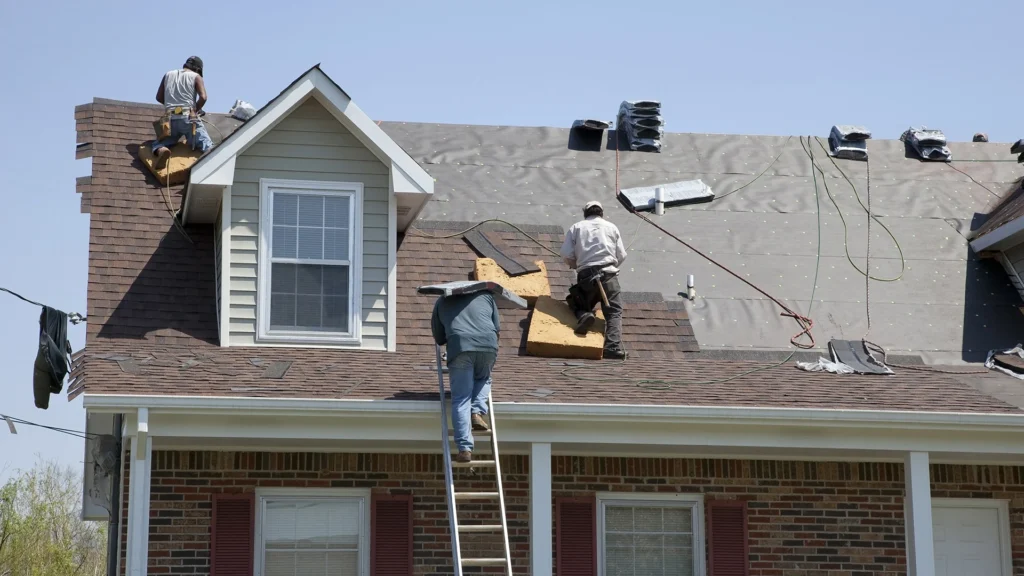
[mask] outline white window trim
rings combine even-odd
[[[260,178],[260,209],[257,317],[257,342],[272,343],[361,344],[362,300],[363,205],[364,189],[362,182],[336,182],[270,179]],[[311,192],[342,195],[352,197],[352,215],[350,226],[350,238],[352,253],[350,264],[350,309],[351,333],[327,333],[292,331],[270,331],[270,280],[271,258],[270,245],[272,233],[273,204],[271,200],[272,191]],[[314,264],[319,261],[307,261]]]
[[[360,576],[370,576],[370,566],[371,494],[370,490],[352,489],[279,488],[257,488],[256,494],[254,537],[254,576],[262,576],[264,550],[263,531],[262,524],[266,500],[285,500],[290,499],[309,500],[360,499],[362,520],[359,542],[360,558]]]
[[[597,494],[598,566],[598,576],[605,576],[605,513],[606,505],[622,504],[635,506],[647,503],[653,506],[666,507],[671,506],[692,507],[694,559],[696,565],[695,576],[706,576],[705,545],[706,538],[705,531],[704,496],[700,494],[656,493],[626,493],[608,492]]]
[[[933,513],[936,508],[962,508],[993,509],[997,510],[1000,545],[1000,557],[1003,570],[1003,576],[1012,576],[1013,570],[1013,564],[1011,535],[1012,527],[1010,521],[1009,504],[1007,500],[981,498],[932,498],[932,507]]]

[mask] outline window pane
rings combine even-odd
[[[276,551],[272,552],[268,550],[265,555],[263,569],[264,576],[296,576],[295,565],[295,553],[291,551],[285,552]]]
[[[348,330],[348,321],[349,315],[348,302],[348,298],[330,297],[325,297],[323,305],[323,328],[329,330],[339,332],[344,332]]]
[[[349,231],[346,229],[336,229],[328,228],[324,230],[324,259],[331,260],[350,260],[349,245]]]
[[[688,508],[677,507],[675,508],[664,508],[664,530],[669,532],[692,533],[692,510]]]
[[[272,329],[281,328],[289,328],[295,326],[296,322],[296,296],[292,294],[271,294],[271,301],[270,323]]]
[[[295,546],[299,549],[322,549],[326,548],[328,529],[328,503],[320,502],[301,502],[296,504],[296,513],[297,523],[295,531]],[[326,556],[322,561],[326,562]]]
[[[317,265],[297,265],[297,274],[296,293],[303,295],[314,295],[319,296],[322,292],[322,282],[323,266]]]
[[[309,226],[322,228],[324,224],[324,197],[319,195],[301,195],[299,198],[298,209],[298,222],[299,226]]]
[[[332,228],[349,228],[349,209],[350,197],[329,196],[325,198],[325,213],[324,226]]]
[[[321,328],[322,310],[322,296],[297,295],[296,300],[296,324],[298,327]]]
[[[661,531],[663,526],[662,517],[662,509],[658,508],[635,508],[634,513],[635,530],[638,532],[656,532]]]
[[[324,255],[323,244],[324,239],[323,230],[320,228],[314,228],[300,227],[298,230],[298,258],[303,259],[323,259]]]
[[[605,519],[606,529],[610,531],[633,531],[633,509],[626,507],[608,507],[606,510],[606,515]]]
[[[349,266],[325,266],[323,269],[323,294],[333,296],[342,296],[347,297],[348,293],[349,271]]]
[[[272,247],[272,257],[279,258],[297,258],[297,228],[293,227],[275,225],[273,228],[271,241]]]
[[[327,576],[327,552],[323,551],[304,551],[296,554],[296,576]]]
[[[265,509],[264,526],[264,539],[266,548],[284,548],[289,549],[294,548],[294,535],[297,521],[295,505],[288,503],[282,503],[268,502]]]
[[[357,576],[359,572],[358,567],[358,553],[353,551],[351,552],[329,552],[327,559],[327,571],[330,576]]]
[[[329,519],[329,526],[328,543],[332,549],[357,549],[360,527],[360,503],[356,501],[340,501],[331,503],[328,509]]]
[[[644,574],[634,572],[634,558],[632,548],[608,548],[605,552],[605,572],[606,576],[647,576]]]
[[[285,225],[296,226],[298,219],[297,213],[298,209],[298,196],[294,194],[276,193],[273,194],[273,225]]]
[[[275,263],[271,265],[271,293],[295,293],[296,289],[296,272],[297,266],[293,264],[287,264]]]

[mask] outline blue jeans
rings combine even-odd
[[[452,424],[456,445],[459,451],[473,451],[474,443],[471,431],[471,413],[484,415],[488,414],[488,400],[491,384],[491,371],[496,359],[496,352],[462,352],[449,362],[449,376],[452,400]]]
[[[186,142],[191,149],[204,152],[212,147],[213,143],[202,121],[197,119],[193,121],[185,117],[172,117],[170,120],[170,127],[171,133],[169,137],[154,142],[151,146],[152,152],[155,154],[158,149],[162,147],[170,148],[174,146],[182,136],[185,136]],[[193,122],[195,122],[195,136],[192,132]]]

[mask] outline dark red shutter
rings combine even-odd
[[[413,499],[411,495],[394,495],[374,494],[371,499],[371,576],[413,576]]]
[[[253,576],[254,522],[254,494],[222,494],[214,495],[211,521],[210,576]]]
[[[707,506],[708,550],[709,558],[709,576],[749,576],[747,505],[743,501],[711,500]]]
[[[597,576],[596,511],[596,497],[588,498],[556,498],[556,576]]]

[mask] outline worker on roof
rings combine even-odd
[[[490,429],[483,417],[488,414],[488,401],[491,384],[491,371],[496,361],[500,328],[500,319],[496,302],[490,292],[483,291],[466,294],[438,298],[433,310],[431,322],[432,335],[438,345],[447,345],[446,349],[452,400],[452,413],[451,417],[457,451],[456,462],[471,463],[474,444],[471,430],[486,431]]]
[[[203,61],[197,56],[191,56],[186,61],[182,68],[168,71],[161,80],[155,99],[165,106],[165,116],[170,122],[170,135],[151,143],[152,150],[158,159],[158,165],[162,165],[171,154],[170,148],[174,146],[183,135],[187,143],[193,150],[206,151],[214,145],[199,117],[207,100],[207,95],[203,78]]]
[[[560,253],[563,258],[577,273],[577,283],[571,287],[567,301],[577,319],[576,334],[585,334],[595,321],[594,308],[601,301],[605,322],[605,340],[603,357],[610,359],[625,359],[627,354],[621,343],[621,318],[623,309],[618,278],[619,267],[626,258],[626,252],[618,227],[605,219],[601,202],[591,201],[584,206],[584,219],[572,225],[566,234]]]

